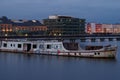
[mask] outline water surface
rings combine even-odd
[[[120,80],[120,46],[120,42],[111,42],[109,43],[113,45],[118,45],[118,48],[117,55],[116,59],[99,59],[83,58],[65,57],[52,56],[40,55],[31,55],[21,54],[9,53],[1,52],[0,55],[0,80]],[[101,43],[97,42],[93,44],[95,45],[100,44],[105,45],[109,44],[108,42],[103,42]],[[85,44],[92,44],[87,42],[88,43],[81,43],[81,45],[83,48]]]

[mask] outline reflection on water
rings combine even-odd
[[[105,59],[91,58],[84,58],[74,57],[60,56],[44,55],[40,55],[32,54],[21,54],[23,53],[19,54],[13,53],[8,52],[10,53],[2,52],[0,54],[0,58],[4,60],[4,61],[11,60],[17,61],[20,60],[27,60],[36,59],[34,60],[41,59],[45,59],[49,61],[53,59],[53,60],[56,59],[57,61],[62,60],[69,60],[67,61],[72,60],[79,60],[83,61],[81,60],[92,61],[118,61],[115,59]]]

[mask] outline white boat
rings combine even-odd
[[[78,43],[69,43],[67,42],[65,43],[61,41],[57,41],[53,40],[49,41],[30,41],[14,40],[4,40],[0,42],[0,51],[10,52],[23,53],[30,54],[28,53],[39,54],[53,55],[66,56],[82,57],[102,58],[115,58],[116,56],[117,47],[115,46],[110,46],[112,45],[106,46],[86,46],[86,49],[81,49]]]

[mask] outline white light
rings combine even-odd
[[[36,22],[36,20],[32,20],[32,22]]]
[[[28,36],[28,34],[25,34],[25,36]]]
[[[5,34],[5,36],[8,36],[8,34]]]

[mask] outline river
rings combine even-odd
[[[22,54],[10,53],[0,52],[0,80],[120,80],[120,46],[120,42],[114,41],[116,42],[97,42],[93,43],[89,42],[81,42],[80,44],[83,48],[85,44],[91,44],[98,45],[96,44],[108,45],[106,44],[117,45],[118,47],[118,49],[116,59],[101,59],[83,58],[65,57],[52,56],[42,55],[30,55]]]

